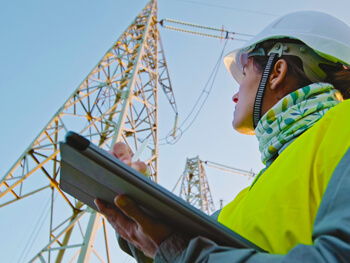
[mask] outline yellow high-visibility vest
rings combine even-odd
[[[285,254],[298,244],[311,245],[314,221],[328,183],[335,169],[345,153],[350,148],[350,100],[346,100],[328,111],[315,125],[301,135],[284,150],[264,173],[253,182],[251,187],[245,189],[230,203],[224,207],[220,213],[218,220],[220,222],[268,252],[276,254]]]

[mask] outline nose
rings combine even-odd
[[[234,103],[237,103],[239,99],[239,93],[237,92],[233,97],[232,99]]]

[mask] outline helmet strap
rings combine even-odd
[[[271,71],[272,68],[275,63],[274,64],[275,59],[280,55],[277,53],[270,53],[269,56],[267,63],[263,72],[262,78],[261,78],[260,82],[255,99],[253,113],[253,121],[254,129],[256,128],[261,117],[262,104],[267,82],[269,78]]]

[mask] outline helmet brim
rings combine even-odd
[[[300,11],[294,13],[288,14],[274,21],[254,37],[246,42],[243,47],[233,51],[224,58],[225,65],[237,82],[240,83],[243,77],[243,67],[244,53],[257,44],[270,39],[288,38],[293,39],[298,39],[315,51],[318,55],[335,63],[339,62],[344,65],[350,66],[350,28],[343,22],[327,14],[311,11]]]

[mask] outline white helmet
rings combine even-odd
[[[271,23],[257,35],[245,43],[244,46],[230,53],[223,59],[226,66],[238,83],[241,83],[243,76],[243,67],[250,56],[268,56],[268,61],[263,73],[258,89],[255,100],[253,112],[253,123],[255,128],[260,120],[263,97],[270,72],[277,58],[283,55],[293,55],[298,57],[302,60],[304,72],[312,82],[323,81],[327,78],[326,74],[319,66],[321,63],[334,65],[339,63],[348,67],[350,64],[350,28],[344,23],[338,19],[330,15],[324,13],[311,11],[300,11],[285,15]],[[270,39],[276,40],[274,46],[269,50],[264,50],[259,44]],[[278,39],[293,39],[289,42],[284,40],[279,43]],[[306,44],[295,43],[296,39]]]
[[[328,14],[312,11],[299,11],[280,17],[269,25],[258,34],[244,44],[244,46],[230,53],[223,59],[226,66],[238,83],[241,82],[243,75],[243,67],[242,63],[246,58],[247,54],[253,50],[257,44],[269,39],[287,38],[296,39],[302,41],[320,56],[335,63],[339,62],[344,65],[350,66],[350,28],[342,21]],[[302,59],[304,63],[303,57],[296,54],[288,54],[291,55],[296,55]]]

